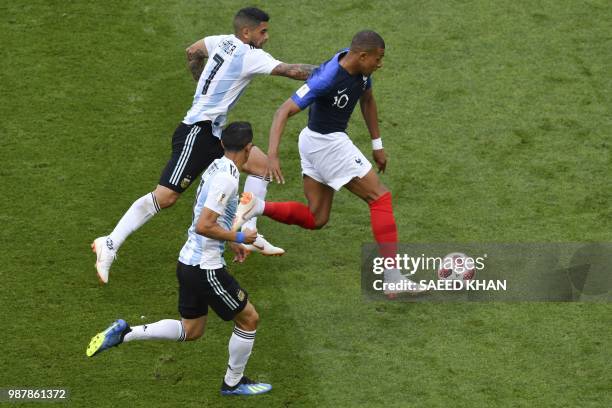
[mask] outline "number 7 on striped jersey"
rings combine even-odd
[[[210,83],[224,62],[224,60],[219,54],[215,54],[213,58],[215,62],[215,64],[208,77],[205,81],[205,83],[202,90],[202,95],[206,95],[207,92],[209,87]]]

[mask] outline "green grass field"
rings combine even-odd
[[[135,199],[152,190],[169,155],[172,132],[191,104],[194,82],[186,66],[184,48],[205,35],[231,32],[231,17],[245,2],[150,1],[15,1],[0,4],[0,139],[2,167],[0,279],[1,285],[0,387],[68,387],[72,393],[68,405],[83,406],[438,407],[612,407],[612,308],[609,303],[437,303],[373,302],[364,300],[360,291],[360,247],[372,240],[367,206],[345,191],[337,194],[329,226],[313,233],[261,219],[259,229],[289,252],[276,260],[253,255],[246,264],[230,269],[249,293],[262,318],[247,374],[274,384],[272,393],[250,399],[224,399],[217,394],[227,360],[227,340],[233,327],[213,316],[203,340],[185,344],[157,342],[127,344],[88,360],[84,352],[90,337],[120,316],[135,324],[177,316],[175,264],[190,221],[194,187],[173,208],[157,216],[124,243],[107,287],[98,286],[89,245],[93,238],[108,233]],[[385,67],[373,76],[382,132],[390,162],[383,181],[391,188],[402,242],[560,242],[611,241],[612,221],[612,4],[605,0],[567,1],[337,1],[255,3],[271,13],[271,39],[265,48],[281,61],[320,63],[348,44],[355,31],[373,27],[387,40]],[[265,146],[273,112],[300,84],[287,78],[256,78],[233,112],[231,119],[252,121],[258,145]],[[307,120],[304,113],[289,122],[282,147],[282,162],[287,184],[269,188],[269,199],[303,200],[296,136]],[[348,129],[354,142],[369,153],[369,136],[357,110]]]

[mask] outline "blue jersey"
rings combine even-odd
[[[345,132],[351,115],[362,94],[371,87],[371,77],[361,75],[351,75],[339,64],[339,59],[347,54],[348,49],[344,49],[315,69],[305,84],[292,95],[292,100],[303,110],[310,105],[308,124],[308,128],[316,132],[324,134],[336,132]]]

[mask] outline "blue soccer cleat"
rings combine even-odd
[[[273,387],[269,384],[263,383],[259,383],[251,380],[245,376],[243,376],[239,383],[232,387],[227,385],[224,380],[221,387],[221,395],[229,396],[234,395],[256,395],[265,393],[270,391]]]
[[[92,338],[87,348],[86,353],[88,357],[92,357],[100,352],[112,347],[116,346],[122,343],[125,335],[131,331],[129,325],[122,319],[118,319],[105,330],[99,333]]]

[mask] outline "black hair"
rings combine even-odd
[[[356,52],[369,52],[374,51],[378,49],[385,49],[385,43],[382,37],[377,33],[371,30],[363,30],[354,35],[351,43],[350,50]]]
[[[245,148],[248,144],[252,142],[253,136],[252,128],[250,122],[233,122],[224,129],[222,133],[221,140],[226,151],[238,152]]]
[[[259,26],[263,22],[269,22],[269,15],[261,9],[254,7],[248,7],[242,9],[238,11],[234,18],[233,24],[234,26],[234,31],[237,33],[246,26],[246,27],[253,28]]]

